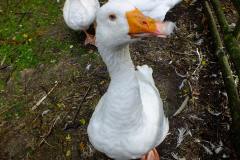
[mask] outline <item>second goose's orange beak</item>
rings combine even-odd
[[[171,22],[164,22],[158,21],[150,17],[145,16],[140,10],[136,9],[126,13],[126,17],[128,22],[129,28],[129,35],[134,38],[135,37],[142,37],[151,36],[164,37],[164,38],[172,33],[175,27],[175,24]]]

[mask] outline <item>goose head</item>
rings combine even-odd
[[[120,0],[116,0],[114,1],[110,1],[104,5],[98,10],[96,20],[97,20],[96,37],[96,41],[97,47],[103,46],[108,48],[111,47],[111,48],[120,47],[126,45],[143,37],[155,36],[160,37],[165,37],[171,34],[175,28],[175,24],[171,22],[164,22],[158,21],[150,17],[145,16],[143,13],[132,4],[128,2],[124,2],[124,3]]]

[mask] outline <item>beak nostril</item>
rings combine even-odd
[[[142,25],[148,28],[149,28],[149,26],[148,22],[144,20],[143,22],[142,20]]]
[[[113,21],[117,19],[115,18],[117,18],[115,14],[110,14],[109,17],[110,20]]]

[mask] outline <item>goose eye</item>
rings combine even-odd
[[[117,18],[115,14],[110,14],[109,17],[110,20],[113,21],[117,19],[115,18]]]

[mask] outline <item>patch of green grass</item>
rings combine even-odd
[[[25,113],[23,108],[25,104],[24,103],[23,101],[14,101],[16,102],[12,102],[11,105],[8,106],[11,106],[11,109],[5,113],[5,119],[8,120],[14,119],[18,119],[24,116],[26,113]]]
[[[12,50],[12,49],[10,45],[2,45],[4,46],[0,46],[0,61],[4,60],[5,58],[5,62],[3,62],[8,64],[11,63],[11,57],[10,59],[11,55],[10,57]]]
[[[17,47],[13,47],[10,45],[4,45],[0,47],[0,57],[5,57],[5,59],[4,63],[10,65],[12,65],[15,69],[15,66],[17,70],[21,70],[25,68],[29,68],[36,65],[38,63],[38,59],[36,55],[33,51],[32,46],[28,44],[22,44],[24,45],[20,45]],[[2,60],[1,58],[0,61]]]
[[[0,92],[4,90],[5,86],[5,82],[1,80],[0,81]],[[0,100],[1,102],[1,98]]]
[[[38,62],[38,60],[36,54],[34,54],[32,47],[29,45],[25,44],[20,46],[17,48],[18,57],[16,61],[15,62],[18,69],[29,68],[37,64]]]
[[[69,38],[63,32],[66,27],[63,23],[62,8],[64,1],[58,3],[55,1],[42,0],[32,1],[23,0],[19,1],[14,1],[10,0],[7,2],[0,2],[0,64],[3,60],[3,64],[7,66],[11,66],[12,71],[6,71],[6,76],[10,75],[12,91],[8,93],[9,97],[5,97],[0,100],[5,108],[11,106],[10,110],[6,112],[5,118],[10,119],[21,117],[25,115],[24,110],[26,111],[26,103],[24,100],[24,88],[22,82],[21,71],[27,68],[33,68],[41,64],[47,64],[47,66],[58,63],[59,59],[67,54],[78,58],[80,64],[82,64],[84,69],[90,59],[94,60],[98,58],[96,53],[86,54],[88,50],[78,47],[77,36]],[[6,82],[0,81],[0,92],[5,89]],[[82,58],[81,55],[88,55]],[[66,30],[67,33],[70,30]]]
[[[5,113],[5,118],[10,119],[15,118],[19,118],[25,115],[25,101],[22,99],[23,95],[23,86],[19,83],[21,80],[21,76],[20,71],[26,68],[33,68],[42,63],[51,64],[57,63],[62,54],[65,54],[69,52],[70,41],[61,41],[54,35],[48,35],[48,32],[54,31],[54,27],[62,23],[62,5],[54,1],[43,0],[31,1],[21,0],[23,1],[0,1],[0,63],[3,62],[3,65],[11,66],[13,70],[11,74],[13,93],[8,93],[16,96],[10,99],[2,98],[0,100],[1,105],[5,107],[11,107],[11,109]],[[0,92],[5,89],[6,83],[5,81],[0,80]]]
[[[71,53],[81,54],[85,54],[87,51],[81,48],[77,47],[76,39],[66,39],[60,38],[52,32],[56,32],[55,27],[64,28],[67,27],[63,24],[62,9],[64,1],[60,3],[53,1],[40,0],[36,1],[12,1],[8,3],[0,3],[2,12],[0,12],[0,62],[2,59],[2,57],[6,57],[4,63],[12,66],[19,71],[25,68],[33,68],[37,65],[43,63],[52,64],[57,63],[61,55]],[[74,44],[74,49],[69,47]]]
[[[1,8],[2,12],[0,14],[0,57],[6,56],[5,63],[6,64],[15,66],[17,70],[21,70],[25,68],[30,68],[35,66],[40,63],[49,62],[45,60],[53,58],[48,56],[43,59],[42,55],[37,52],[39,47],[46,47],[48,51],[48,49],[52,47],[58,48],[63,48],[65,42],[57,42],[53,38],[50,44],[48,41],[44,42],[42,46],[38,45],[40,31],[41,33],[57,23],[62,17],[62,10],[61,12],[62,5],[54,1],[39,0],[37,1],[12,1],[8,3],[3,3]],[[52,54],[49,50],[48,55]]]
[[[69,52],[70,48],[69,50],[70,43],[69,45],[68,42],[56,41],[55,39],[51,38],[46,38],[48,39],[44,40],[44,43],[43,43],[38,47],[43,48],[44,48],[44,52],[40,55],[39,56],[39,60],[44,63],[57,63],[59,57],[64,54],[68,54],[66,53]]]

